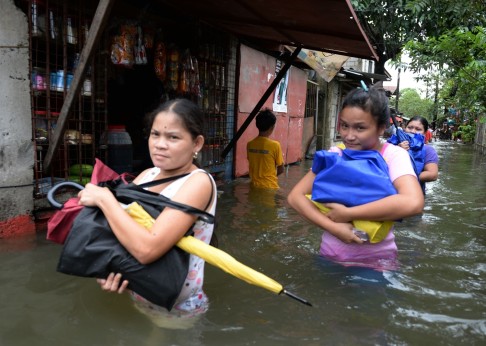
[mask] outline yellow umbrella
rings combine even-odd
[[[265,275],[243,264],[227,253],[204,242],[191,236],[185,236],[175,244],[180,248],[187,252],[197,256],[203,259],[207,262],[240,279],[250,284],[264,288],[277,294],[282,293],[307,305],[312,306],[310,302],[284,289],[282,285]],[[151,229],[155,221],[137,202],[132,202],[126,209],[127,213],[136,221],[147,229]]]
[[[385,239],[388,233],[392,227],[394,223],[393,221],[377,221],[359,220],[355,220],[351,222],[355,228],[362,231],[366,232],[368,236],[370,243],[377,243]],[[319,209],[322,213],[326,214],[330,209],[326,207],[321,203],[312,200],[310,195],[306,195]]]

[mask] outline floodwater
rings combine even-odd
[[[396,228],[396,239],[399,250],[400,269],[394,272],[379,273],[369,269],[347,268],[328,262],[318,256],[321,231],[300,218],[286,203],[286,194],[310,166],[310,160],[291,167],[280,180],[282,188],[275,194],[250,191],[247,179],[239,179],[220,188],[218,232],[220,247],[245,264],[264,273],[278,281],[291,291],[310,301],[314,307],[306,306],[285,296],[280,296],[234,278],[208,264],[206,268],[205,289],[211,303],[209,311],[190,330],[170,330],[158,328],[143,315],[133,308],[128,296],[102,292],[93,279],[77,278],[57,273],[55,269],[61,246],[45,241],[45,233],[32,237],[0,240],[0,345],[311,345],[485,345],[486,339],[486,159],[469,146],[448,141],[434,142],[440,158],[440,176],[438,182],[428,183],[425,214],[400,222]]]

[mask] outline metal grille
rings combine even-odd
[[[107,132],[107,123],[114,119],[108,118],[108,78],[116,78],[120,70],[113,67],[109,56],[111,32],[109,28],[90,62],[87,85],[80,93],[72,107],[63,141],[53,159],[50,171],[45,174],[42,164],[75,68],[77,59],[85,41],[85,34],[98,2],[93,0],[62,1],[58,0],[30,0],[26,3],[29,20],[31,73],[32,77],[32,118],[36,160],[34,171],[36,185],[34,194],[41,198],[55,182],[67,179],[82,182],[89,180],[89,173],[84,170],[73,170],[73,166],[80,164],[93,164],[95,156],[107,162],[109,152],[101,142],[102,135]],[[201,24],[195,26],[183,25],[186,30],[198,33],[192,37],[184,37],[185,30],[175,30],[173,26],[168,27],[163,12],[152,14],[154,29],[159,29],[176,41],[182,47],[190,48],[197,58],[201,90],[200,95],[167,95],[171,97],[187,97],[198,103],[205,116],[205,145],[200,156],[201,166],[212,173],[231,172],[233,158],[229,155],[223,160],[220,155],[234,133],[237,41],[233,37]],[[138,121],[133,113],[129,124]],[[126,11],[121,11],[123,18],[128,20]],[[181,37],[168,35],[181,33]],[[115,16],[113,12],[112,21],[116,23]],[[140,140],[135,132],[134,140]],[[144,70],[134,68],[135,72]],[[110,117],[119,115],[110,113]]]
[[[199,102],[205,117],[205,144],[202,153],[201,166],[212,173],[225,172],[232,163],[232,157],[227,157],[223,160],[220,155],[232,136],[234,125],[236,54],[236,43],[229,37],[219,32],[205,28],[203,39],[207,40],[203,45],[203,55],[199,57],[199,73],[202,92],[202,98]]]
[[[54,158],[49,172],[44,172],[43,161],[48,148],[50,139],[56,127],[59,115],[79,59],[79,55],[84,45],[94,9],[91,1],[49,1],[29,0],[26,5],[29,21],[31,96],[33,133],[35,151],[34,179],[35,183],[34,197],[43,197],[51,186],[58,181],[67,179],[84,183],[89,180],[89,169],[75,169],[78,164],[93,165],[95,156],[104,159],[104,153],[100,152],[98,146],[101,134],[106,131],[106,58],[98,48],[89,64],[88,71],[81,90],[69,114],[68,126],[62,143]]]
[[[312,117],[317,117],[318,103],[318,93],[319,87],[316,83],[308,81],[307,84],[306,106],[304,116],[305,118]]]

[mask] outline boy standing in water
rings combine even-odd
[[[249,173],[251,180],[252,187],[275,189],[279,188],[277,176],[283,172],[283,157],[281,147],[279,142],[269,138],[274,130],[276,122],[276,116],[268,108],[259,112],[256,118],[256,125],[259,131],[259,135],[247,144],[247,156],[249,163]]]

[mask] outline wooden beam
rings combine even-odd
[[[280,70],[273,81],[262,96],[259,102],[255,106],[251,112],[248,117],[225,148],[221,154],[221,157],[224,159],[236,143],[246,129],[256,116],[269,97],[275,89],[278,84],[282,79],[290,68],[293,62],[303,47],[297,47],[291,55],[285,60],[285,64]]]
[[[88,35],[85,45],[82,50],[80,55],[80,59],[75,71],[74,76],[60,112],[55,131],[50,139],[48,150],[43,165],[45,174],[49,172],[53,158],[62,142],[63,136],[68,123],[68,117],[73,104],[81,88],[82,83],[87,67],[87,63],[92,55],[93,49],[98,42],[105,26],[108,21],[108,18],[115,0],[100,0],[97,7]]]

